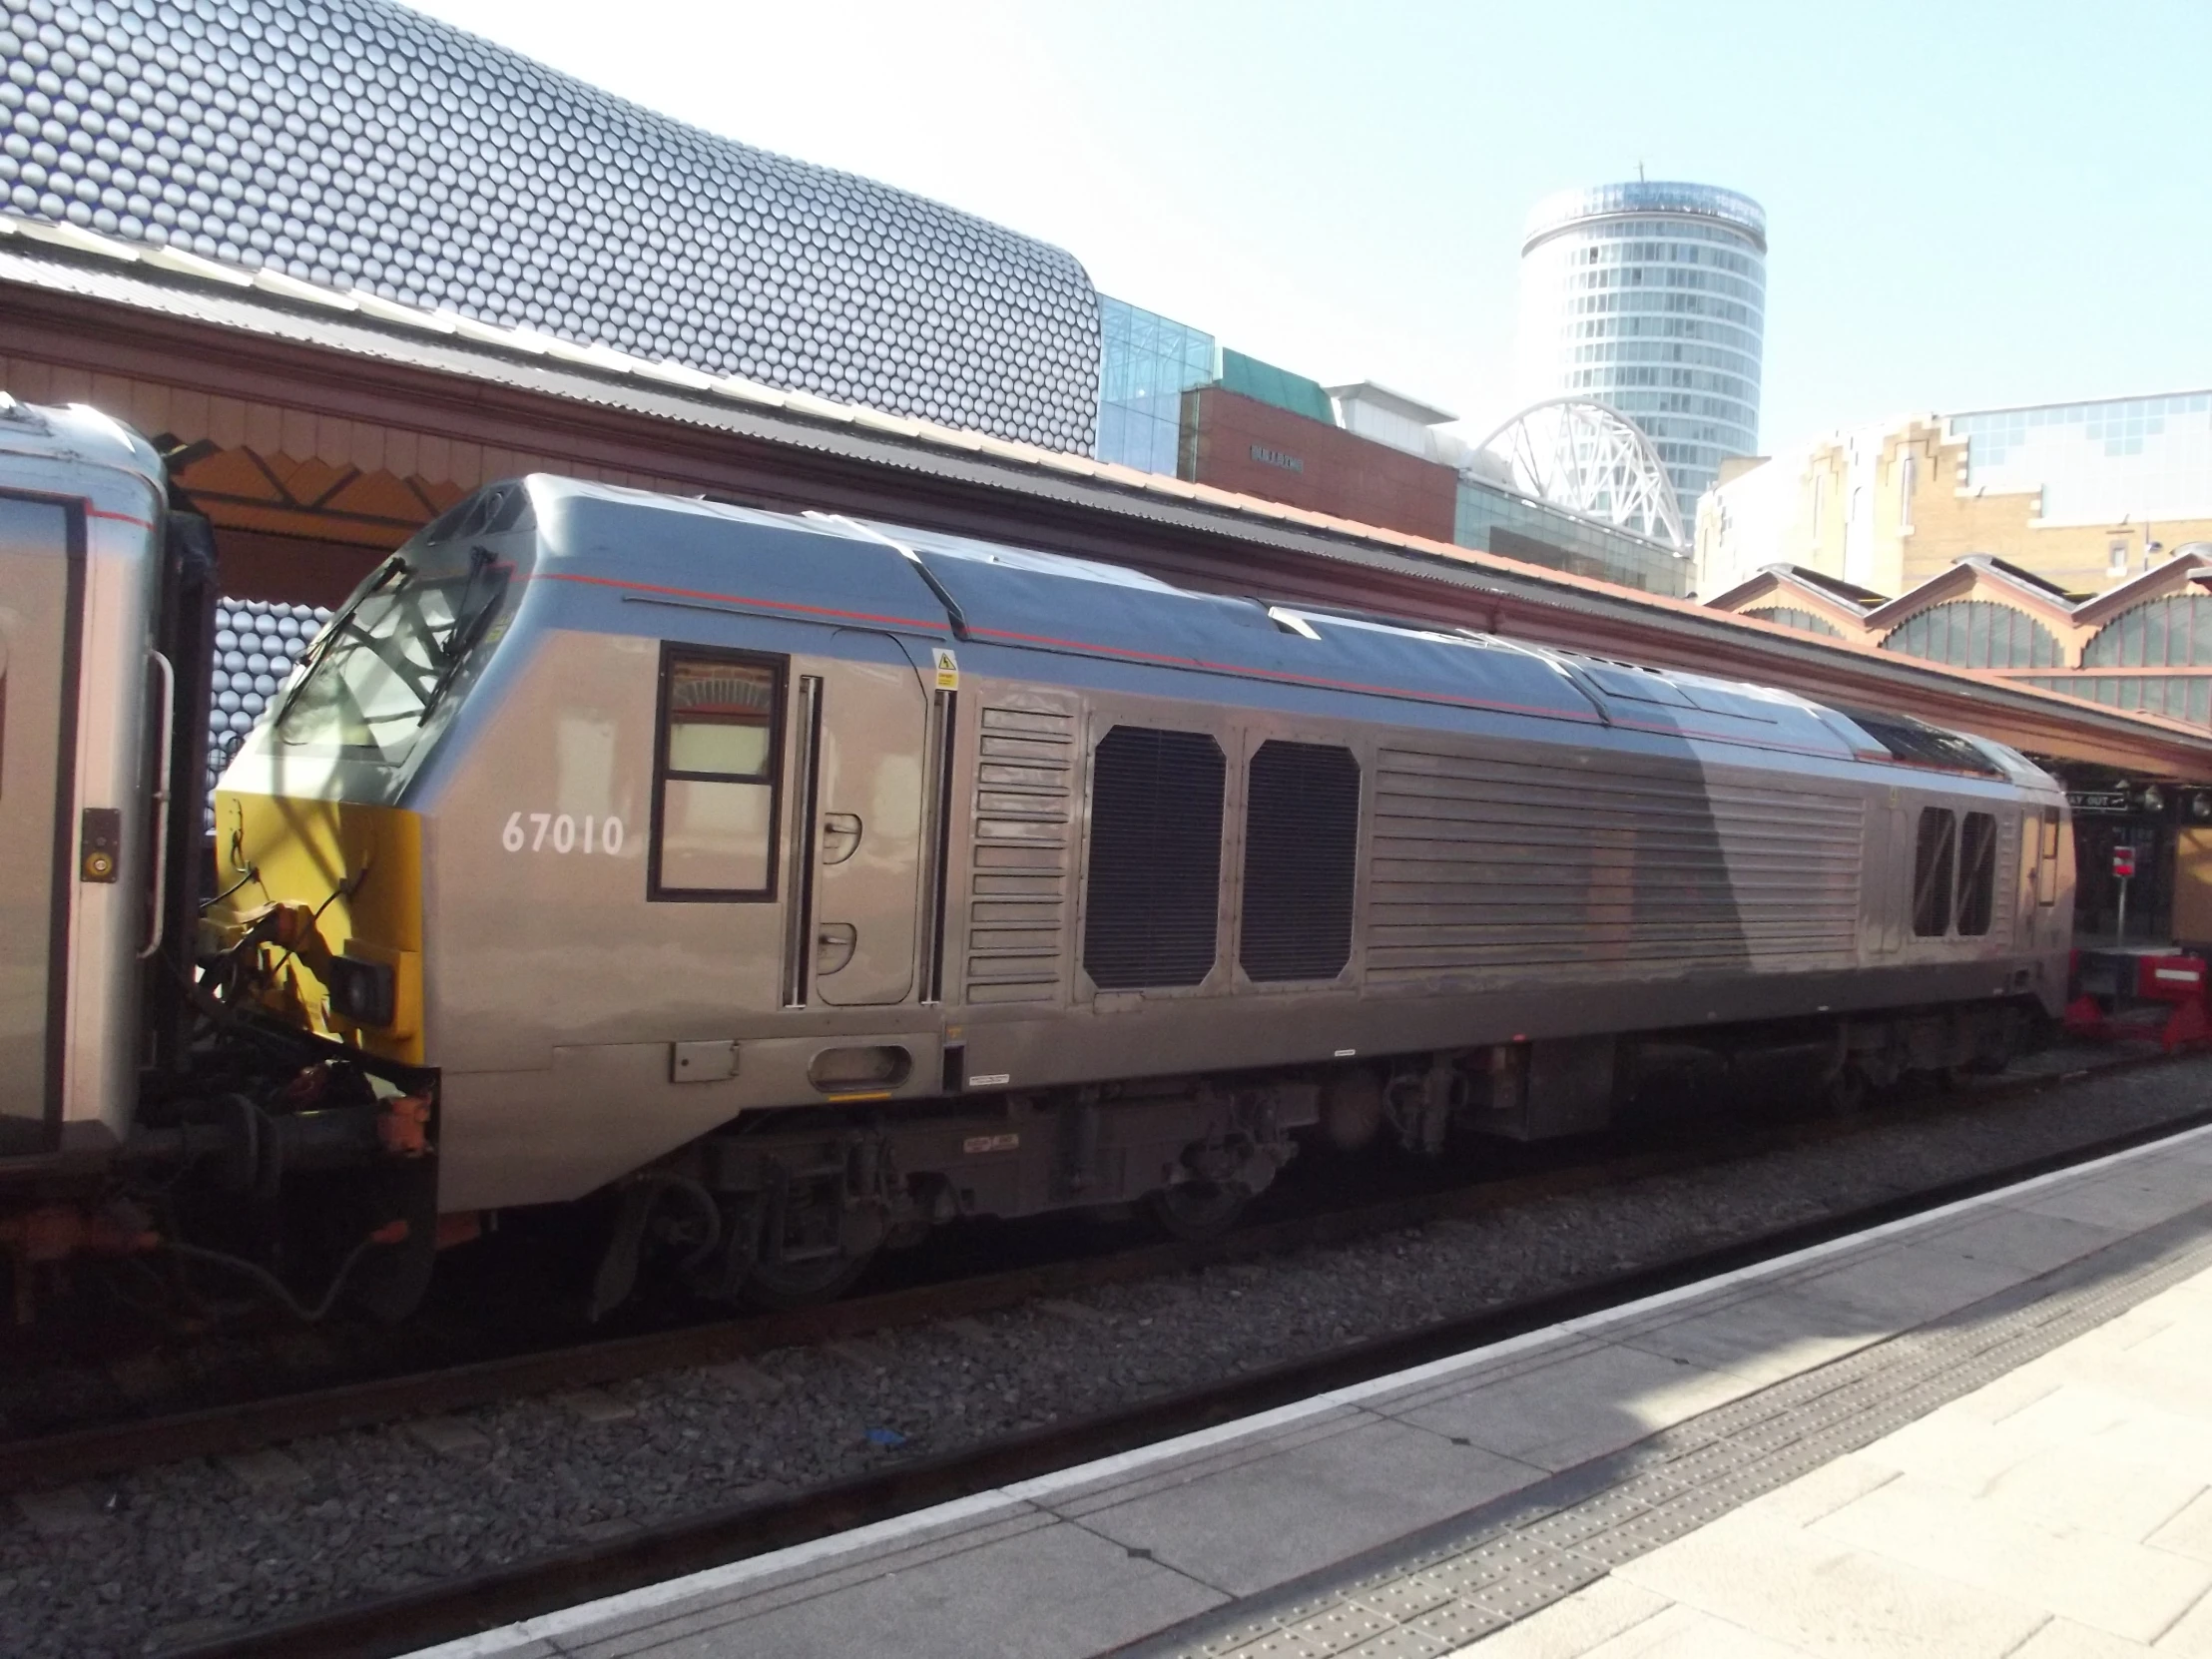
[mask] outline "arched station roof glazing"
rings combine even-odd
[[[2192,592],[2168,595],[2133,607],[2113,618],[2089,640],[2083,650],[2082,667],[2212,667],[2212,595]]]
[[[1841,630],[1831,621],[1812,612],[1797,607],[1774,605],[1750,609],[1742,614],[1776,624],[1827,637],[1842,637]]]
[[[1985,600],[1961,600],[1935,606],[1910,617],[1881,641],[1881,649],[1955,667],[2011,669],[2064,667],[2064,652],[2055,636],[2032,617],[2012,607]]]

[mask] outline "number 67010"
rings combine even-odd
[[[585,816],[579,819],[567,814],[530,813],[512,812],[501,831],[501,846],[509,852],[552,850],[563,855],[571,852],[620,854],[625,838],[624,827],[620,818]]]

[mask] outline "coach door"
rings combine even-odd
[[[47,1148],[60,1117],[59,1034],[63,995],[71,838],[61,819],[71,798],[70,734],[82,557],[68,511],[59,504],[0,495],[0,708],[5,710],[4,743],[0,743],[0,1159]],[[104,866],[87,857],[85,880],[110,881],[116,873],[112,834]]]
[[[817,674],[802,673],[797,719],[806,758],[797,814],[810,831],[801,842],[802,868],[794,922],[811,940],[812,999],[840,1007],[897,1004],[914,995],[923,854],[925,753],[930,744],[929,697],[901,642],[881,634],[848,629],[833,636],[834,660],[821,661]],[[807,986],[793,986],[788,1000],[808,1001]]]

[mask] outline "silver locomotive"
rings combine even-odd
[[[211,906],[195,934],[196,1052],[255,1039],[264,1069],[227,1118],[187,1087],[156,1129],[134,1126],[128,1089],[96,1111],[108,1145],[255,1175],[267,1194],[374,1191],[348,1232],[385,1238],[384,1304],[418,1291],[430,1249],[517,1207],[591,1203],[607,1233],[592,1304],[619,1301],[642,1262],[664,1261],[701,1291],[780,1303],[838,1290],[875,1252],[956,1216],[1147,1204],[1181,1232],[1222,1227],[1306,1142],[1353,1149],[1382,1134],[1433,1151],[1454,1129],[1532,1138],[1600,1127],[1654,1070],[1783,1052],[1843,1100],[1914,1070],[1995,1066],[2064,1000],[2073,864],[2062,791],[2001,745],[1763,690],[1415,624],[1182,591],[1124,569],[934,533],[533,477],[486,488],[430,525],[362,583],[230,764],[216,798]],[[124,892],[154,879],[125,834]],[[240,1125],[285,1155],[239,1152]],[[91,896],[57,864],[64,901]]]

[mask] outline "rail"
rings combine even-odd
[[[0,1492],[55,1485],[165,1462],[245,1453],[285,1442],[531,1395],[597,1386],[680,1368],[712,1366],[769,1352],[998,1311],[1077,1291],[1360,1239],[1746,1158],[1854,1134],[1879,1118],[1801,1120],[1733,1136],[1720,1148],[1707,1143],[1666,1147],[1249,1226],[1214,1241],[1154,1243],[1097,1257],[1053,1261],[785,1312],[749,1316],[33,1436],[0,1441]],[[1963,1109],[2169,1061],[2162,1053],[2117,1056],[2087,1069],[2003,1078],[1958,1097]]]
[[[168,1659],[251,1659],[310,1652],[327,1659],[378,1659],[883,1520],[1235,1419],[1591,1314],[2212,1124],[2212,1108],[1737,1242],[1388,1337],[1360,1342],[1271,1369],[774,1500],[705,1514],[593,1545],[173,1650]]]

